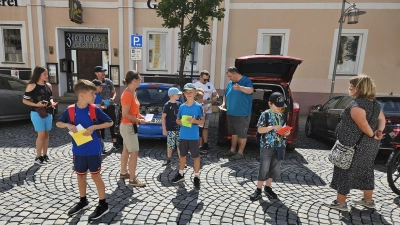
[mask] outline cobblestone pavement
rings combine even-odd
[[[375,194],[377,209],[373,210],[353,205],[349,213],[343,213],[323,207],[323,200],[334,196],[335,192],[328,187],[332,174],[332,166],[326,158],[331,145],[320,141],[309,139],[301,132],[299,147],[295,152],[287,154],[283,163],[281,175],[273,185],[281,200],[270,200],[264,196],[262,200],[251,202],[248,195],[252,193],[255,187],[258,171],[259,160],[257,146],[249,144],[245,151],[245,159],[236,161],[229,161],[221,155],[229,147],[218,147],[212,143],[212,151],[202,159],[201,180],[201,190],[194,190],[192,181],[193,177],[192,163],[189,159],[184,184],[172,184],[169,180],[176,174],[176,159],[172,167],[162,167],[162,161],[165,157],[166,141],[140,140],[140,157],[137,170],[139,178],[148,182],[145,188],[133,188],[126,185],[126,181],[119,179],[120,161],[120,152],[111,152],[104,156],[102,175],[106,185],[107,200],[111,208],[110,212],[100,219],[91,223],[119,224],[231,224],[400,224],[400,199],[389,189],[386,179],[384,164],[377,164],[375,172],[376,189]],[[88,179],[88,197],[91,206],[87,211],[69,218],[66,213],[79,198],[76,176],[72,169],[72,160],[70,138],[65,130],[54,128],[50,134],[50,156],[54,163],[41,167],[33,165],[35,133],[29,120],[15,123],[5,123],[0,128],[0,155],[1,159],[0,170],[0,224],[87,224],[89,215],[97,204],[97,193],[94,183]],[[360,199],[362,195],[360,191],[352,191],[348,200]],[[211,142],[215,144],[216,128],[211,128]],[[304,116],[301,120],[301,131],[304,126]],[[107,147],[111,148],[111,143],[107,141]]]

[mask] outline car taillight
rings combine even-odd
[[[300,112],[300,107],[298,103],[294,102],[293,105],[293,112],[296,113]]]

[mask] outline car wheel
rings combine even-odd
[[[310,117],[307,117],[306,123],[305,126],[305,133],[308,138],[313,138],[314,136],[313,131],[312,133],[313,127],[313,125]]]

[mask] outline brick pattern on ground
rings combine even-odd
[[[259,161],[259,149],[253,144],[248,144],[244,160],[230,161],[222,156],[229,146],[221,147],[215,145],[217,133],[216,127],[210,129],[211,152],[201,159],[202,167],[200,174],[201,190],[195,190],[193,184],[193,161],[189,158],[184,183],[174,184],[170,182],[177,170],[176,152],[171,167],[163,167],[162,163],[166,156],[166,141],[150,140],[140,140],[140,156],[137,169],[138,177],[148,184],[143,188],[134,188],[127,186],[127,180],[119,179],[120,167],[120,151],[112,151],[103,156],[102,176],[106,185],[107,201],[111,208],[109,213],[94,223],[137,224],[265,224],[400,224],[400,198],[391,191],[387,184],[385,164],[375,164],[375,190],[376,210],[367,209],[350,203],[351,211],[345,214],[323,206],[323,201],[329,198],[334,198],[336,192],[328,187],[332,175],[333,169],[327,158],[331,145],[320,141],[306,138],[303,131],[305,118],[301,117],[299,149],[292,153],[287,153],[283,162],[281,176],[274,181],[273,188],[281,200],[270,200],[264,195],[259,201],[251,202],[248,197],[255,189],[257,180]],[[15,123],[4,123],[0,128],[0,155],[2,163],[0,165],[0,224],[81,224],[88,222],[88,217],[97,205],[97,192],[94,183],[88,178],[87,195],[90,202],[90,209],[71,217],[67,217],[67,212],[79,199],[76,176],[72,168],[72,158],[70,138],[66,131],[54,127],[50,134],[50,159],[54,162],[42,167],[33,165],[36,134],[29,120]],[[362,198],[362,191],[353,190],[349,196],[349,201]],[[112,144],[108,138],[106,146],[109,150]]]

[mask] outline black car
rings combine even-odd
[[[352,100],[352,97],[348,95],[340,95],[332,98],[323,105],[319,104],[313,107],[306,121],[305,132],[306,136],[310,138],[314,137],[318,137],[334,141],[336,140],[336,133],[338,125],[340,121],[340,114]],[[376,98],[379,103],[386,119],[387,128],[393,129],[393,125],[400,124],[400,95],[377,95]],[[388,134],[393,130],[384,130],[385,135],[381,142],[380,149],[392,149],[390,143],[392,139]]]

